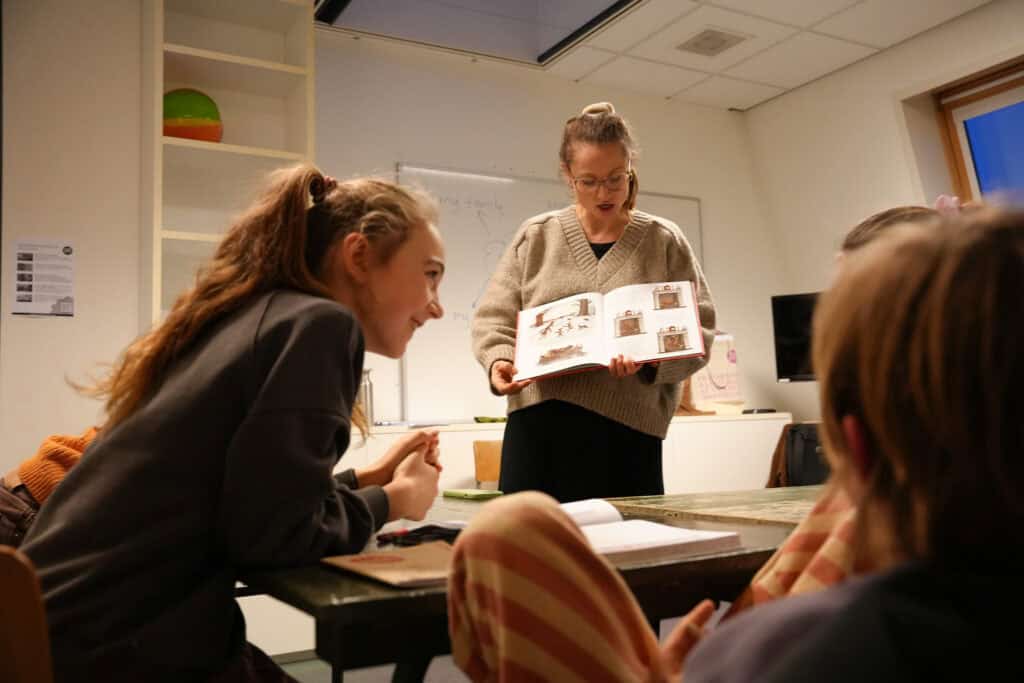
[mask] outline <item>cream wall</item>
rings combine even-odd
[[[817,415],[814,383],[780,387],[774,381],[768,297],[774,293],[821,289],[826,284],[832,252],[845,228],[876,209],[899,203],[925,201],[940,184],[934,169],[917,169],[905,120],[928,123],[919,106],[905,113],[901,100],[1024,52],[1024,2],[1004,0],[992,3],[896,47],[740,115],[571,83],[519,68],[369,40],[355,41],[330,31],[318,31],[318,159],[337,174],[389,172],[398,159],[553,178],[560,122],[586,102],[610,98],[635,124],[643,150],[640,168],[645,189],[701,197],[704,223],[705,265],[719,309],[721,327],[736,335],[748,404],[776,406],[806,419]],[[24,237],[70,239],[76,246],[76,316],[70,320],[10,316],[10,283],[0,284],[0,471],[17,463],[49,432],[75,432],[97,419],[97,404],[74,394],[64,377],[81,378],[115,355],[137,333],[140,13],[135,0],[6,0],[2,3],[4,42],[3,250],[9,256],[13,241]]]
[[[820,290],[828,281],[832,255],[846,230],[873,212],[899,204],[931,202],[940,185],[935,176],[949,177],[934,166],[944,163],[932,149],[918,152],[928,165],[919,169],[907,129],[909,120],[920,125],[926,118],[915,100],[906,112],[901,102],[949,82],[1024,53],[1024,1],[1006,0],[993,2],[879,54],[746,112],[746,123],[768,223],[782,250],[782,267],[796,291]],[[809,419],[817,417],[816,382],[780,387],[781,403],[798,418]]]
[[[81,380],[101,362],[112,360],[137,331],[138,245],[140,145],[140,8],[137,0],[3,0],[3,257],[0,316],[0,472],[34,452],[41,439],[50,432],[78,432],[96,420],[98,404],[74,394],[64,377]],[[15,239],[67,239],[75,245],[75,316],[71,318],[34,318],[11,315],[10,256]]]
[[[137,331],[140,56],[140,12],[132,0],[99,0],[88,7],[65,0],[4,2],[5,115],[3,236],[5,253],[17,238],[65,237],[76,245],[76,317],[69,319],[11,317],[7,304],[0,322],[0,426],[6,447],[0,455],[0,468],[11,467],[32,451],[47,433],[78,431],[98,418],[98,404],[74,394],[64,377],[82,379],[101,362],[112,360]],[[539,73],[402,46],[343,38],[332,32],[318,30],[318,159],[339,175],[390,171],[398,159],[540,176],[554,177],[560,122],[589,101],[611,98],[635,123],[643,150],[640,168],[645,189],[701,197],[703,214],[705,266],[720,312],[720,326],[736,335],[751,404],[770,405],[774,388],[767,292],[785,290],[777,252],[762,220],[754,192],[753,169],[741,115],[567,83]],[[6,280],[1,291],[5,303],[12,297]]]
[[[700,197],[703,220],[704,267],[719,311],[719,326],[735,335],[748,405],[774,405],[775,379],[770,330],[769,294],[788,290],[779,248],[768,229],[756,196],[752,162],[742,114],[682,104],[562,80],[523,68],[371,39],[356,40],[338,32],[323,30],[317,32],[317,160],[327,171],[341,175],[380,173],[391,176],[398,161],[507,173],[512,175],[556,178],[562,122],[590,101],[609,100],[633,123],[642,149],[638,166],[642,188],[652,191]],[[374,358],[376,415],[397,414],[396,374],[383,359]]]

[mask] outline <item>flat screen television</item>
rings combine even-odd
[[[772,317],[777,380],[781,382],[810,381],[815,379],[811,365],[811,348],[813,312],[819,293],[796,294],[772,296]]]

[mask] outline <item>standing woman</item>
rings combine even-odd
[[[642,366],[623,354],[612,359],[608,372],[594,371],[517,383],[514,355],[518,311],[586,291],[606,292],[624,285],[683,280],[694,282],[705,347],[711,349],[716,313],[701,269],[682,231],[671,221],[635,209],[639,181],[633,165],[638,152],[630,128],[609,102],[589,105],[565,124],[560,152],[561,171],[575,200],[571,207],[529,218],[520,228],[502,258],[477,309],[472,328],[474,351],[489,378],[492,393],[508,396],[508,419],[504,436],[499,487],[507,493],[536,488],[564,502],[583,498],[663,494],[662,443],[680,397],[681,382],[705,364],[705,359],[674,360]]]
[[[44,505],[22,548],[38,569],[46,605],[57,681],[291,681],[265,654],[245,642],[245,622],[233,596],[236,579],[245,570],[315,564],[322,556],[359,551],[384,522],[401,517],[421,519],[437,494],[436,433],[414,432],[369,467],[332,474],[350,442],[352,424],[365,430],[365,419],[354,406],[366,349],[397,359],[418,327],[443,313],[436,295],[444,260],[432,201],[384,181],[361,179],[335,183],[307,165],[279,172],[263,195],[236,221],[191,289],[181,296],[163,322],[129,346],[96,392],[107,397],[107,418],[100,434]]]

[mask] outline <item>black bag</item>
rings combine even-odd
[[[785,461],[787,485],[792,486],[814,485],[824,483],[830,474],[830,468],[825,460],[818,433],[818,425],[813,423],[800,423],[791,425],[787,433]]]

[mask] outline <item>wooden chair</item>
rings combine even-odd
[[[22,553],[12,547],[0,545],[0,683],[52,683],[53,678],[50,646],[47,622],[38,579],[31,561]]]
[[[486,489],[497,489],[500,471],[502,440],[497,440],[473,441],[473,447],[475,466],[475,476],[477,488]]]

